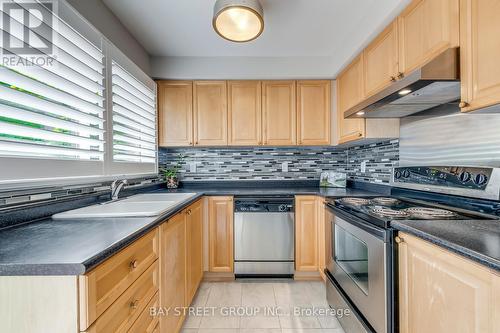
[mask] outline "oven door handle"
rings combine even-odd
[[[381,239],[385,242],[389,242],[389,233],[385,229],[374,226],[363,220],[357,217],[347,213],[334,206],[327,204],[327,208],[332,211],[333,214],[341,218],[346,222],[369,233],[377,238]]]

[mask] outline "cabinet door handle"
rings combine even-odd
[[[404,239],[398,236],[396,236],[395,239],[395,241],[397,244],[404,243]]]
[[[187,215],[191,215],[192,214],[192,210],[190,209],[189,208],[186,212]]]
[[[391,82],[395,82],[396,81],[396,77],[395,76],[391,76],[390,79]]]
[[[462,108],[468,107],[470,104],[464,101],[462,101],[459,103],[459,107]]]
[[[138,267],[138,260],[134,260],[132,261],[131,261],[129,265],[131,269],[134,269]]]
[[[130,308],[134,309],[138,309],[137,308],[139,304],[139,300],[133,300],[130,304]]]
[[[397,76],[398,79],[400,79],[404,78],[404,73],[403,72],[399,72]]]

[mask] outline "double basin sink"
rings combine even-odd
[[[52,216],[53,219],[93,218],[128,217],[152,217],[161,215],[176,206],[191,199],[197,193],[149,193],[131,196],[120,200],[112,201],[59,213]]]

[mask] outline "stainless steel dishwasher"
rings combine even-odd
[[[235,260],[234,267],[236,277],[292,277],[294,272],[294,197],[236,197],[234,209],[234,244]]]

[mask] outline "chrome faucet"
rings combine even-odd
[[[113,200],[117,200],[119,195],[119,193],[123,187],[123,186],[128,184],[128,182],[125,178],[124,180],[116,180],[112,182],[111,187],[111,199]]]

